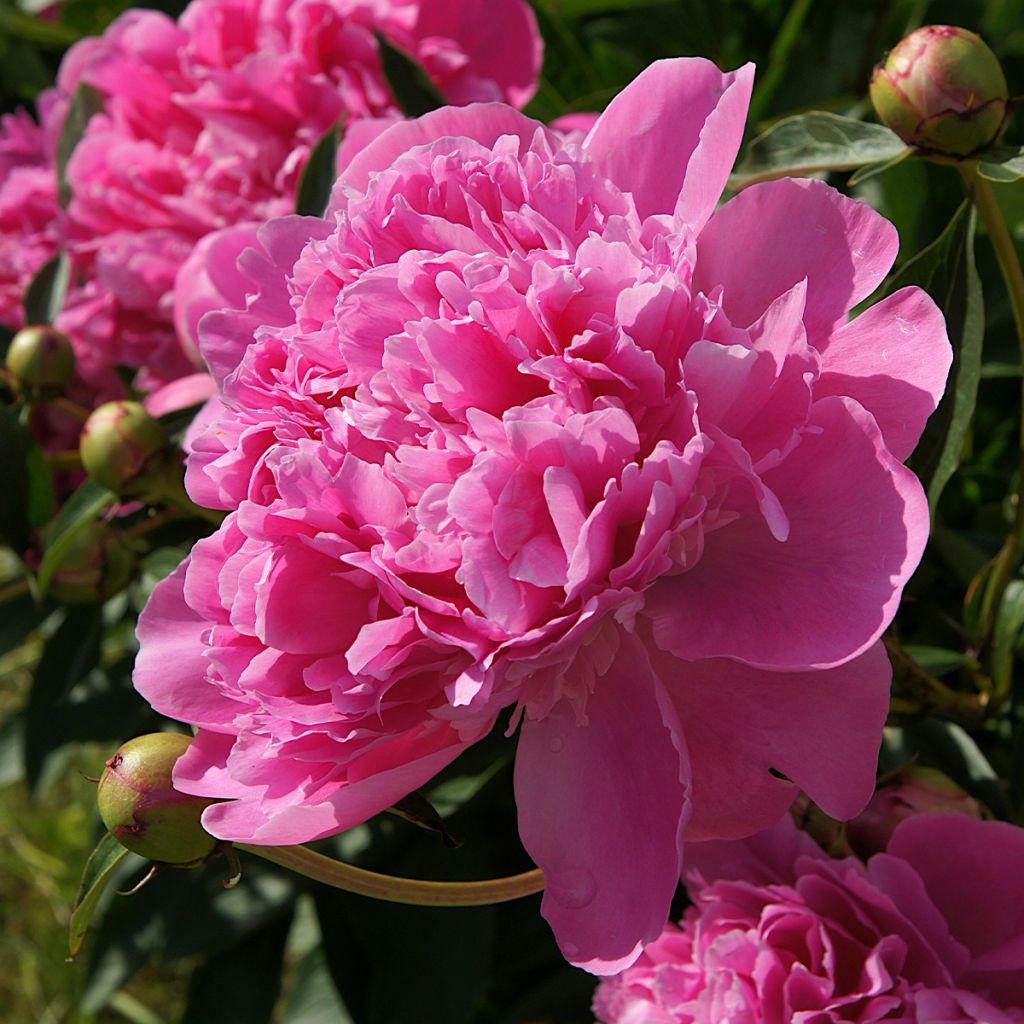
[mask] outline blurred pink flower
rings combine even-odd
[[[84,40],[70,49],[60,69],[58,110],[50,121],[60,128],[69,99],[80,82],[100,90],[105,110],[92,118],[66,170],[72,198],[59,227],[52,151],[44,161],[38,145],[20,159],[18,172],[0,186],[0,226],[11,230],[0,253],[0,317],[9,322],[33,271],[55,251],[58,231],[83,286],[73,290],[59,325],[70,334],[89,378],[89,359],[107,370],[118,364],[139,370],[138,385],[147,391],[196,370],[193,338],[178,339],[174,325],[176,276],[196,245],[209,233],[246,221],[259,221],[294,210],[297,185],[311,148],[333,124],[400,115],[381,71],[374,29],[416,57],[451,103],[496,99],[523,105],[535,90],[543,48],[533,15],[525,0],[193,0],[177,23],[155,11],[132,10],[120,16],[101,37]],[[33,134],[31,122],[23,115],[0,128],[0,164]]]
[[[787,819],[749,840],[688,846],[684,881],[693,903],[678,928],[670,925],[631,968],[600,983],[593,1008],[602,1024],[866,1024],[881,1021],[911,1024],[1007,1024],[1024,1021],[1024,830],[1003,823],[975,821],[959,815],[927,814],[907,819],[896,829],[887,849],[864,863],[856,859],[831,860]]]
[[[136,686],[159,710],[201,727],[175,778],[184,791],[225,798],[203,817],[214,835],[259,843],[296,843],[350,828],[422,784],[514,707],[521,726],[515,778],[522,842],[547,876],[543,909],[568,959],[598,973],[619,970],[660,934],[678,880],[682,840],[743,836],[778,820],[801,785],[833,816],[851,817],[868,801],[888,698],[889,666],[878,640],[923,549],[929,517],[920,485],[903,465],[942,389],[951,356],[940,313],[919,289],[903,289],[848,323],[846,312],[875,289],[896,256],[895,230],[879,215],[817,181],[780,181],[752,188],[714,210],[741,139],[753,67],[724,74],[706,60],[659,61],[616,98],[580,145],[500,104],[445,109],[386,130],[345,167],[326,217],[271,220],[231,266],[209,269],[224,294],[248,292],[244,305],[203,317],[200,344],[221,391],[191,430],[188,484],[194,500],[232,514],[154,594],[141,620]]]
[[[53,162],[56,144],[53,109],[56,98],[53,90],[41,95],[37,105],[43,123],[37,124],[27,112],[21,111],[0,117],[0,325],[15,330],[23,326],[23,300],[26,287],[38,271],[58,251],[57,210]]]

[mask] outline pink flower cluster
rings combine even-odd
[[[683,840],[744,836],[779,819],[802,786],[833,816],[851,817],[868,801],[888,698],[889,664],[878,640],[924,547],[929,515],[920,484],[902,464],[942,391],[951,356],[941,315],[922,291],[904,288],[850,322],[847,312],[875,289],[896,257],[896,231],[876,213],[817,181],[780,181],[751,188],[715,209],[740,142],[753,67],[725,74],[700,58],[655,63],[615,99],[580,145],[497,103],[445,109],[387,129],[345,168],[326,217],[271,220],[231,268],[211,267],[238,308],[206,314],[200,330],[203,354],[221,390],[192,432],[187,484],[194,499],[231,515],[154,594],[140,622],[136,685],[158,710],[200,727],[174,778],[182,791],[223,799],[204,813],[206,828],[222,838],[270,844],[306,841],[354,826],[419,786],[490,729],[506,707],[520,725],[515,781],[521,838],[547,879],[543,910],[569,960],[601,974],[619,970],[660,934],[679,878]]]
[[[56,145],[53,129],[56,120],[52,112],[57,97],[50,91],[42,95],[38,103],[42,125],[38,124],[24,111],[0,117],[0,324],[14,330],[23,326],[23,302],[25,289],[41,266],[57,253],[58,239],[53,162]]]
[[[193,0],[177,24],[159,12],[132,10],[119,17],[101,37],[82,41],[69,51],[59,73],[57,110],[40,109],[48,133],[59,131],[70,96],[81,82],[100,91],[104,110],[92,118],[66,169],[72,198],[65,214],[58,215],[51,152],[45,166],[36,147],[22,162],[32,181],[9,179],[0,190],[0,217],[24,199],[25,187],[33,186],[32,205],[20,212],[25,227],[12,234],[11,252],[0,252],[0,281],[6,281],[0,315],[7,324],[17,323],[14,303],[40,262],[34,237],[42,232],[49,256],[59,233],[83,285],[74,291],[59,325],[69,333],[81,358],[109,367],[118,364],[141,370],[139,384],[147,390],[194,371],[187,338],[178,340],[174,327],[176,277],[197,243],[211,232],[246,221],[255,222],[293,211],[299,179],[311,148],[331,126],[400,115],[382,74],[374,30],[416,57],[451,103],[500,99],[520,106],[532,96],[540,66],[541,42],[526,0],[203,0]],[[28,129],[21,120],[6,124],[0,154],[15,147]],[[349,149],[366,131],[349,128]]]
[[[886,850],[863,862],[856,859],[831,860],[786,818],[771,830],[745,841],[699,844],[689,850],[685,882],[693,903],[678,928],[670,925],[632,968],[600,983],[593,1008],[602,1024],[866,1024],[883,1021],[897,1024],[1015,1024],[1024,1018],[1024,830],[1003,823],[977,821],[954,814],[925,814],[906,819],[897,828]]]

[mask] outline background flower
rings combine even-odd
[[[228,799],[204,812],[205,827],[225,839],[295,843],[352,827],[421,784],[491,728],[502,708],[517,706],[516,796],[523,844],[547,875],[543,909],[570,961],[605,974],[627,964],[661,931],[679,875],[681,839],[743,836],[779,818],[802,784],[834,816],[852,816],[869,798],[890,676],[878,639],[921,552],[929,518],[919,484],[903,465],[941,391],[950,359],[941,316],[922,291],[904,288],[847,324],[847,311],[877,287],[896,254],[895,232],[879,215],[818,182],[782,181],[750,189],[714,211],[741,137],[753,68],[723,74],[704,59],[657,62],[612,102],[581,147],[502,105],[449,108],[388,129],[358,154],[339,178],[327,217],[272,220],[236,264],[250,292],[244,308],[205,315],[199,334],[221,394],[190,437],[189,489],[194,499],[232,514],[154,594],[140,622],[136,686],[160,711],[201,727],[175,778],[185,792]]]
[[[257,221],[294,210],[297,185],[311,148],[330,127],[364,118],[393,118],[401,114],[382,75],[374,30],[415,56],[451,103],[498,99],[521,105],[533,94],[543,51],[533,16],[524,0],[419,3],[414,0],[194,0],[176,23],[159,12],[132,10],[119,17],[101,37],[83,40],[68,51],[60,70],[57,95],[39,107],[50,145],[44,150],[23,117],[7,121],[4,147],[21,169],[0,187],[0,218],[13,221],[10,251],[0,251],[0,274],[12,296],[23,289],[60,238],[70,254],[79,287],[73,289],[59,324],[74,340],[85,379],[117,364],[139,371],[137,384],[147,391],[195,370],[193,339],[178,340],[173,323],[175,277],[197,243],[213,231],[245,221]],[[91,119],[66,169],[71,201],[56,226],[55,138],[75,89],[84,83],[100,92],[103,109]],[[14,296],[0,306],[4,324],[17,325]]]
[[[885,850],[864,862],[855,859],[831,860],[786,818],[770,830],[743,842],[698,844],[687,850],[686,888],[693,902],[679,927],[670,926],[632,968],[598,986],[593,1009],[603,1024],[701,1024],[773,1022],[808,1023],[889,1021],[1003,1024],[1024,1020],[1024,952],[1020,947],[1024,882],[1010,866],[1024,859],[1024,830],[1003,823],[981,822],[956,814],[924,814],[900,823]]]

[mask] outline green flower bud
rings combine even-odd
[[[922,27],[903,39],[888,55],[884,63],[875,67],[870,84],[870,97],[881,120],[908,144],[950,156],[963,157],[992,145],[1003,131],[1008,109],[1008,85],[997,58],[979,36],[960,27],[939,25]]]
[[[75,364],[75,356],[69,340],[63,333],[49,326],[27,326],[16,333],[9,346],[6,355],[6,367],[20,390],[34,396],[45,397],[61,393],[73,375]]]
[[[171,776],[174,763],[189,747],[192,738],[178,733],[152,733],[135,738],[122,745],[107,763],[99,782],[97,802],[100,815],[109,832],[125,847],[136,854],[161,863],[185,866],[203,861],[216,849],[218,841],[201,827],[200,818],[202,811],[215,801],[183,794],[173,788]]]
[[[52,574],[48,589],[49,593],[59,601],[72,604],[98,603],[121,591],[133,578],[137,561],[136,555],[120,535],[100,523],[91,523],[75,535],[63,557]]]
[[[95,481],[122,497],[144,497],[153,485],[152,477],[162,471],[162,456],[168,447],[169,440],[165,427],[138,402],[117,401],[103,404],[91,414],[83,429],[80,440],[80,452],[84,468]]]

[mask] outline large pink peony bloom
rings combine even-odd
[[[744,836],[777,820],[802,785],[833,816],[855,815],[871,794],[890,671],[878,642],[925,542],[929,514],[918,482],[902,465],[941,393],[950,358],[941,315],[919,289],[905,289],[848,323],[847,311],[877,287],[897,252],[891,224],[818,181],[780,181],[750,189],[714,211],[741,137],[753,67],[725,74],[705,60],[657,62],[612,103],[580,146],[499,104],[446,109],[389,129],[359,154],[338,180],[328,217],[273,220],[237,262],[246,308],[205,315],[200,335],[221,393],[193,431],[187,483],[195,500],[232,514],[154,594],[141,622],[136,686],[160,711],[200,726],[175,779],[183,790],[227,799],[204,812],[207,828],[225,838],[272,844],[301,842],[354,826],[418,786],[491,728],[500,710],[515,704],[521,725],[515,779],[522,840],[547,877],[543,909],[568,959],[599,973],[619,970],[660,934],[679,875],[682,840]]]
[[[187,335],[180,344],[174,328],[176,277],[195,246],[210,233],[243,221],[257,221],[294,211],[297,186],[311,148],[330,127],[342,122],[354,139],[368,136],[356,124],[362,119],[393,119],[400,114],[382,74],[374,30],[415,56],[451,103],[498,99],[522,106],[534,92],[543,50],[533,15],[525,0],[194,0],[176,23],[158,12],[133,10],[119,17],[101,37],[82,41],[68,52],[60,71],[61,120],[69,97],[81,82],[97,88],[105,111],[92,119],[67,168],[72,200],[59,228],[83,286],[73,292],[61,324],[84,357],[141,370],[139,384],[147,390],[194,371]],[[12,236],[11,253],[0,252],[0,279],[28,283],[23,264],[35,269],[34,220]],[[0,221],[9,203],[24,202],[24,183],[0,187]],[[52,162],[43,182],[50,217],[57,215]],[[20,217],[28,220],[36,210],[25,205]]]
[[[955,814],[927,814],[908,819],[898,827],[887,848],[864,863],[853,858],[833,862],[787,819],[751,840],[693,846],[684,881],[694,902],[678,928],[670,925],[632,968],[600,983],[593,1009],[603,1024],[867,1024],[878,1021],[906,1024],[1011,1024],[1024,1019],[1024,830],[1003,823],[975,821]]]

